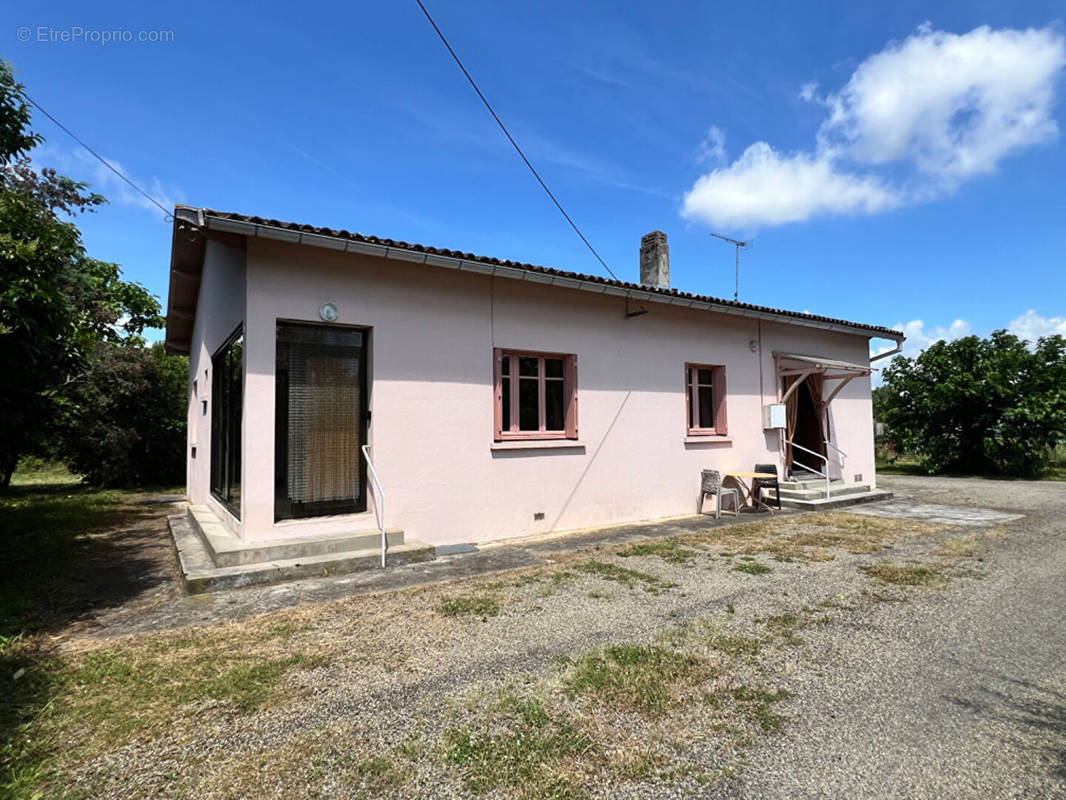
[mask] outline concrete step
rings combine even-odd
[[[380,549],[380,529],[365,529],[327,536],[297,537],[269,541],[245,542],[227,530],[207,506],[193,505],[188,508],[191,521],[203,539],[214,565],[218,567],[239,566],[370,549]],[[386,535],[389,548],[404,544],[404,532],[398,529],[387,529]]]
[[[816,489],[820,488],[824,490],[825,480],[823,477],[815,477],[815,478],[799,480],[781,480],[779,485],[783,488],[806,490],[804,489]],[[831,485],[840,485],[844,483],[842,479],[831,479]]]
[[[172,535],[187,594],[196,594],[279,582],[297,579],[347,573],[360,570],[380,568],[380,547],[339,551],[228,566],[215,566],[202,538],[194,528],[191,515],[177,515],[168,518]],[[430,560],[435,557],[435,547],[415,540],[388,546],[387,566]]]
[[[859,504],[876,502],[890,499],[894,496],[892,492],[875,489],[860,493],[832,496],[827,500],[822,496],[818,499],[787,499],[782,495],[781,504],[783,508],[789,508],[812,511],[837,509]]]
[[[825,486],[824,481],[819,487],[802,489],[788,487],[784,484],[781,485],[781,499],[807,500],[825,499]],[[829,490],[830,497],[836,497],[854,494],[859,494],[870,491],[871,487],[867,484],[831,484]]]

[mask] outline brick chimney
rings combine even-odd
[[[642,285],[659,288],[670,288],[669,250],[666,233],[657,230],[642,236],[640,251],[640,281]]]

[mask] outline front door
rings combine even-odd
[[[367,329],[281,321],[277,322],[276,371],[275,488],[275,519],[356,513],[367,509],[366,466],[360,447],[366,443],[367,403]]]

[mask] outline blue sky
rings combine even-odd
[[[1063,144],[1066,46],[1062,2],[798,4],[543,2],[425,0],[442,29],[562,202],[619,277],[635,280],[640,235],[657,228],[669,233],[674,287],[731,298],[733,290],[733,248],[708,236],[710,230],[757,241],[742,257],[741,300],[908,329],[914,349],[934,338],[1010,326],[1024,335],[1066,330],[1066,151]],[[598,274],[603,272],[520,163],[411,0],[385,3],[289,4],[230,2],[204,10],[140,3],[26,5],[5,15],[0,47],[32,97],[161,200],[317,224]],[[165,298],[171,232],[162,215],[113,179],[39,114],[34,126],[48,138],[36,160],[91,182],[113,202],[81,223],[92,255],[121,263],[126,274]],[[77,27],[85,30],[172,31],[169,42],[40,41]]]

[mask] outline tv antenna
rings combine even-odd
[[[750,248],[753,244],[753,240],[742,241],[711,232],[710,235],[731,244],[735,246],[736,261],[735,288],[734,300],[738,302],[739,296],[739,256],[740,250]]]

